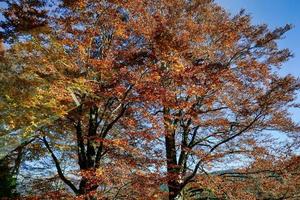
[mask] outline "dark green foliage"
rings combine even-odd
[[[15,190],[16,188],[16,178],[14,173],[12,172],[10,166],[9,168],[9,163],[7,159],[2,159],[4,160],[0,160],[0,198],[3,197],[7,197],[11,198],[16,196]]]

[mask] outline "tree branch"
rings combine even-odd
[[[75,194],[78,194],[79,193],[78,189],[74,186],[72,182],[65,177],[60,166],[60,164],[57,158],[51,148],[48,142],[47,141],[45,136],[43,136],[43,139],[42,139],[46,147],[50,153],[52,158],[54,162],[59,176],[61,180],[71,188]]]

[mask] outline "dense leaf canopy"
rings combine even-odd
[[[43,169],[52,168],[52,172],[29,179],[27,188],[36,196],[47,195],[51,198],[71,198],[73,194],[80,198],[121,199],[173,199],[181,197],[192,188],[219,199],[268,199],[292,198],[299,194],[299,178],[296,157],[299,126],[292,120],[289,110],[295,106],[296,93],[300,86],[299,81],[291,75],[280,76],[274,71],[292,56],[288,49],[280,49],[276,42],[293,27],[289,25],[271,30],[265,25],[252,25],[250,16],[243,10],[234,17],[210,0],[167,0],[153,1],[135,0],[131,1],[113,0],[41,1],[33,0],[7,1],[7,8],[3,10],[5,19],[0,25],[2,29],[1,37],[10,46],[5,50],[1,50],[0,75],[0,115],[1,140],[13,143],[12,151],[20,145],[27,149],[23,159],[24,163],[43,163]],[[278,144],[272,135],[274,130],[288,139]],[[220,170],[233,169],[230,173],[211,173]],[[35,187],[36,182],[48,190]]]

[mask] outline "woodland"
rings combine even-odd
[[[278,43],[293,26],[289,24],[272,29],[265,24],[254,24],[245,9],[233,15],[212,0],[5,0],[1,0],[0,37],[0,199],[19,199],[154,200],[300,200],[300,126],[293,118],[291,111],[300,107],[296,97],[300,87],[300,80],[292,75],[282,75],[278,72],[293,55],[290,50],[279,48]]]

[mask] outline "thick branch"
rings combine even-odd
[[[50,153],[52,158],[55,163],[56,168],[59,176],[62,181],[66,184],[73,190],[75,194],[78,194],[79,191],[78,190],[72,183],[72,182],[65,177],[60,166],[60,164],[57,158],[51,148],[48,142],[47,143],[46,137],[43,137],[43,141],[46,147]]]
[[[116,117],[115,119],[110,122],[102,132],[100,136],[102,140],[103,139],[107,136],[108,133],[117,121],[124,115],[126,110],[127,110],[128,106],[128,104],[122,106],[122,110],[120,112]],[[102,152],[103,150],[103,141],[101,141],[99,146],[98,147],[96,156],[95,160],[95,164],[97,168],[99,165],[100,160],[103,154]]]
[[[88,167],[92,167],[94,166],[94,162],[93,157],[95,155],[95,151],[94,144],[93,146],[94,141],[97,131],[98,126],[97,122],[98,116],[98,107],[94,106],[93,105],[90,109],[89,118],[89,126],[87,142],[87,150],[86,154],[87,162]]]
[[[246,131],[253,126],[256,121],[261,117],[261,113],[263,112],[260,112],[249,124],[237,133],[225,139],[214,146],[213,146],[207,154],[207,156],[220,146],[223,144],[228,142],[244,133]],[[203,158],[200,160],[199,160],[195,167],[193,171],[189,176],[185,178],[184,182],[182,183],[182,187],[184,187],[196,174],[199,168],[200,167],[203,160]]]
[[[85,150],[84,141],[82,133],[81,121],[79,119],[76,125],[76,129],[77,143],[78,162],[81,169],[85,169],[86,167],[86,159]]]
[[[209,152],[210,153],[211,153],[217,148],[223,144],[228,142],[233,139],[239,136],[249,129],[250,128],[252,127],[255,122],[259,119],[261,115],[260,115],[261,113],[257,115],[250,124],[249,124],[237,133],[225,139],[211,148]]]

